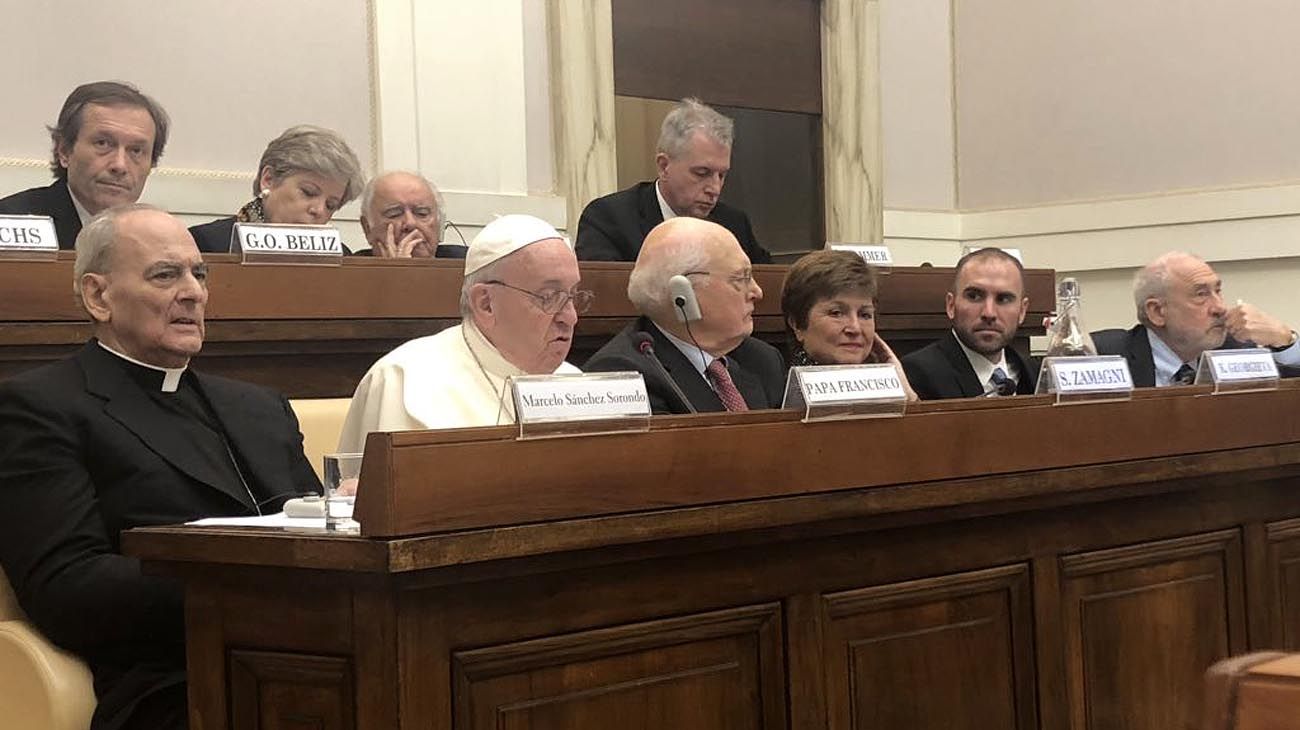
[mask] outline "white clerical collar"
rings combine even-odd
[[[187,367],[175,368],[164,368],[140,361],[115,350],[97,339],[98,345],[108,352],[128,362],[145,368],[164,373],[160,391],[170,393],[177,391],[180,380]]]
[[[1184,364],[1180,357],[1164,342],[1162,338],[1149,327],[1144,327],[1150,344],[1154,367],[1154,382],[1156,387],[1164,387],[1173,384],[1174,375]],[[1197,362],[1186,363],[1195,370]]]
[[[507,377],[525,375],[524,371],[509,362],[468,318],[461,323],[466,344],[485,370],[503,382]]]
[[[991,361],[982,354],[970,349],[953,331],[953,336],[965,354],[986,395],[997,388],[991,384],[992,376],[996,369],[1001,368],[1008,378],[1018,383],[1019,379],[1019,373],[1006,358],[1006,348],[1002,348],[999,352],[999,358],[997,362]]]
[[[69,195],[72,200],[80,221],[84,227],[93,217],[82,204],[70,187],[68,189]]]
[[[701,376],[705,375],[707,367],[717,358],[694,344],[680,339],[655,323],[651,323],[673,344],[677,347],[691,364],[697,369]]]
[[[662,216],[665,221],[679,216],[667,202],[660,189],[660,183],[657,179],[654,185],[658,202]]]

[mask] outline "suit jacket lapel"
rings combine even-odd
[[[983,395],[985,390],[975,374],[970,362],[953,333],[949,331],[945,337],[940,340],[942,351],[949,361],[955,380],[955,389],[959,391],[963,397],[977,397]]]
[[[248,387],[231,387],[231,382],[194,373],[198,385],[223,428],[234,452],[240,457],[244,465],[244,477],[252,487],[254,482],[261,486],[261,491],[270,494],[295,486],[285,455],[272,448],[265,437],[267,423],[278,423],[284,420],[284,414],[272,406],[279,402],[271,398],[250,398],[255,391]]]
[[[647,318],[642,317],[639,323],[643,331],[649,332],[654,339],[655,353],[663,366],[698,411],[721,411],[726,410],[720,399],[696,367],[691,363],[677,346],[666,338],[660,330]]]
[[[1036,389],[1039,365],[1031,356],[1025,355],[1015,348],[1010,346],[1004,349],[1008,360],[1013,361],[1020,374],[1017,386],[1017,394],[1033,394]]]
[[[728,370],[737,389],[741,394],[749,408],[755,410],[769,408],[766,393],[757,377],[742,368],[737,359],[729,355],[727,358]]]
[[[659,205],[654,181],[641,183],[638,192],[638,215],[642,238],[646,236],[654,227],[663,222],[663,216]]]
[[[1135,387],[1155,387],[1155,370],[1154,360],[1146,328],[1142,325],[1138,325],[1129,331],[1129,345],[1125,350],[1126,359],[1128,363]]]
[[[75,248],[75,241],[82,227],[79,215],[71,197],[69,189],[65,180],[59,180],[47,188],[47,201],[51,217],[54,219],[60,249],[70,250]]]
[[[247,493],[227,488],[220,476],[209,469],[201,459],[195,458],[193,445],[186,440],[183,433],[170,427],[165,419],[159,417],[161,409],[126,373],[117,358],[93,341],[84,346],[78,357],[86,378],[88,391],[105,400],[105,413],[139,438],[144,446],[190,478],[220,491],[252,508],[252,501]]]

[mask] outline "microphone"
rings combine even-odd
[[[663,377],[672,391],[685,406],[689,413],[693,414],[698,412],[691,402],[665,368],[657,357],[653,344],[653,338],[648,332],[640,331],[633,334],[633,340],[637,350],[650,362],[659,375]]]

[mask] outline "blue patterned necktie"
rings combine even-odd
[[[990,382],[999,396],[1007,396],[1015,394],[1017,387],[1017,383],[1007,376],[1006,372],[1000,367],[995,369],[990,378]]]

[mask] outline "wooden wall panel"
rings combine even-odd
[[[230,681],[232,730],[351,730],[356,726],[351,662],[342,658],[240,650],[233,650],[230,655]]]
[[[863,728],[944,728],[948,730],[980,730],[984,728],[1032,728],[1036,726],[1031,615],[1028,566],[1018,565],[825,595],[825,665],[829,727],[835,730]]]
[[[455,653],[453,657],[454,727],[466,730],[636,730],[653,728],[754,730],[785,727],[781,616],[779,604],[767,604],[596,630]]]
[[[1267,524],[1268,549],[1267,570],[1268,579],[1267,588],[1269,592],[1270,641],[1268,649],[1300,650],[1300,519],[1294,519]]]
[[[660,99],[676,99],[689,95],[701,96],[708,103],[760,109],[820,114],[822,105],[821,59],[821,3],[817,0],[662,0],[653,3],[640,0],[612,0],[614,75],[615,94]]]
[[[1201,717],[1202,674],[1216,661],[1246,649],[1245,604],[1241,537],[1238,529],[1077,554],[1061,558],[1071,726],[1077,730],[1158,730],[1195,727]]]

